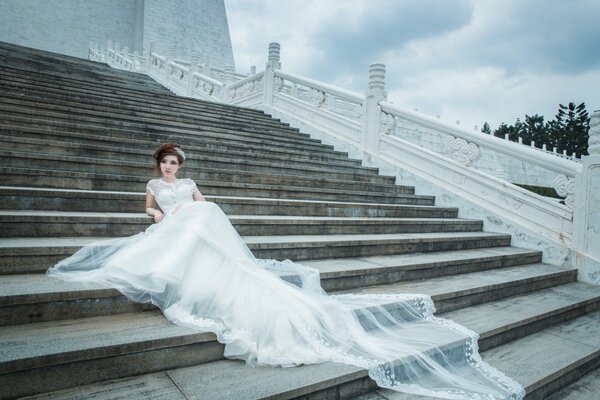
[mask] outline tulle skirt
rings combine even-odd
[[[49,276],[67,281],[93,282],[117,289],[133,301],[154,303],[172,323],[199,330],[214,332],[220,342],[225,344],[224,357],[243,360],[249,365],[292,366],[330,361],[346,363],[367,369],[379,386],[409,393],[452,399],[521,399],[525,392],[520,385],[482,361],[477,350],[477,334],[451,321],[435,317],[433,301],[427,296],[407,294],[385,295],[327,295],[320,287],[318,271],[290,261],[260,260],[254,257],[220,208],[211,202],[195,202],[182,206],[177,213],[133,236],[90,244],[48,270]]]

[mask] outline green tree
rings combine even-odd
[[[491,135],[491,129],[488,123],[486,122],[485,122],[481,130],[481,132],[489,135],[490,133]]]
[[[525,120],[524,124],[525,128],[524,139],[524,143],[529,144],[534,141],[536,147],[541,148],[543,144],[547,142],[548,138],[548,134],[544,122],[544,117],[537,114],[533,115],[534,116],[525,115]]]
[[[585,107],[585,102],[576,106],[574,102],[570,102],[567,107],[561,104],[555,117],[555,123],[549,125],[549,131],[553,145],[557,147],[558,152],[566,151],[569,155],[575,152],[578,156],[587,155],[587,146],[589,127],[589,117]]]
[[[585,108],[585,102],[577,105],[571,101],[567,106],[560,104],[554,120],[544,122],[544,117],[537,114],[531,116],[526,114],[524,123],[519,117],[513,125],[508,125],[504,122],[496,129],[492,131],[486,121],[481,131],[503,139],[508,135],[509,140],[517,142],[520,136],[524,144],[530,145],[533,140],[536,147],[542,148],[544,143],[549,151],[556,147],[561,154],[565,149],[569,156],[575,152],[578,158],[587,154],[589,131],[589,116]]]

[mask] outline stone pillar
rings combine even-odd
[[[576,182],[573,230],[573,242],[575,251],[574,260],[574,265],[578,270],[578,279],[585,282],[600,285],[600,110],[595,110],[591,118],[588,145],[589,155],[582,157],[582,170],[577,176]]]
[[[272,107],[273,103],[273,91],[275,72],[276,69],[281,69],[280,56],[280,43],[270,43],[269,46],[268,57],[268,61],[266,64],[264,76],[263,100],[263,104],[268,107]]]
[[[224,69],[225,84],[230,84],[234,82],[235,80],[234,74],[235,72],[235,67],[232,65],[226,65]]]
[[[379,150],[380,121],[381,117],[379,102],[387,100],[387,93],[385,90],[385,64],[371,64],[369,68],[369,87],[366,93],[366,99],[363,108],[363,119],[361,143],[361,147],[368,152],[374,154],[378,154]]]
[[[199,73],[200,71],[200,53],[195,50],[192,54],[190,62],[190,72],[188,78],[188,96],[193,98],[193,92],[195,81],[194,74]]]
[[[146,70],[149,71],[151,70],[152,62],[152,52],[153,54],[156,50],[156,43],[153,41],[151,41],[149,45],[149,48],[146,55]]]
[[[165,62],[165,70],[163,71],[165,80],[169,79],[169,78],[171,74],[171,63],[176,57],[175,45],[170,45],[167,49],[166,53]]]

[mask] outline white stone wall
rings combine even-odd
[[[88,58],[88,48],[90,40],[104,44],[109,39],[120,42],[124,46],[134,49],[138,45],[141,49],[141,29],[136,36],[136,16],[143,10],[143,0],[0,0],[0,41],[7,42],[48,51],[60,53],[82,58]]]
[[[556,177],[556,174],[532,164],[501,154],[490,149],[479,147],[480,157],[471,165],[476,169],[480,171],[516,184],[522,184],[538,186],[553,187],[553,181]],[[418,126],[411,122],[400,119],[398,119],[397,126],[392,134],[405,140],[423,147],[427,149],[443,155],[448,155],[447,135],[435,130]]]
[[[229,65],[235,65],[225,9],[224,0],[145,0],[144,9],[144,47],[149,48],[150,41],[155,41],[162,54],[171,46],[175,49],[176,57],[189,61],[194,51],[199,53],[201,62],[209,60],[211,66],[222,67]]]
[[[170,47],[174,47],[178,58],[190,60],[193,51],[200,53],[202,62],[209,59],[212,66],[223,68],[227,65],[234,65],[234,61],[225,8],[224,0],[0,0],[0,41],[2,41],[83,58],[88,58],[89,40],[104,45],[109,40],[129,48],[131,52],[149,48],[150,41],[154,41],[163,52]]]

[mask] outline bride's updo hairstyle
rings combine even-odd
[[[153,155],[156,164],[156,168],[160,171],[160,164],[163,159],[167,156],[171,155],[176,156],[180,165],[182,165],[186,158],[185,154],[179,144],[167,142],[162,144],[157,147]]]

